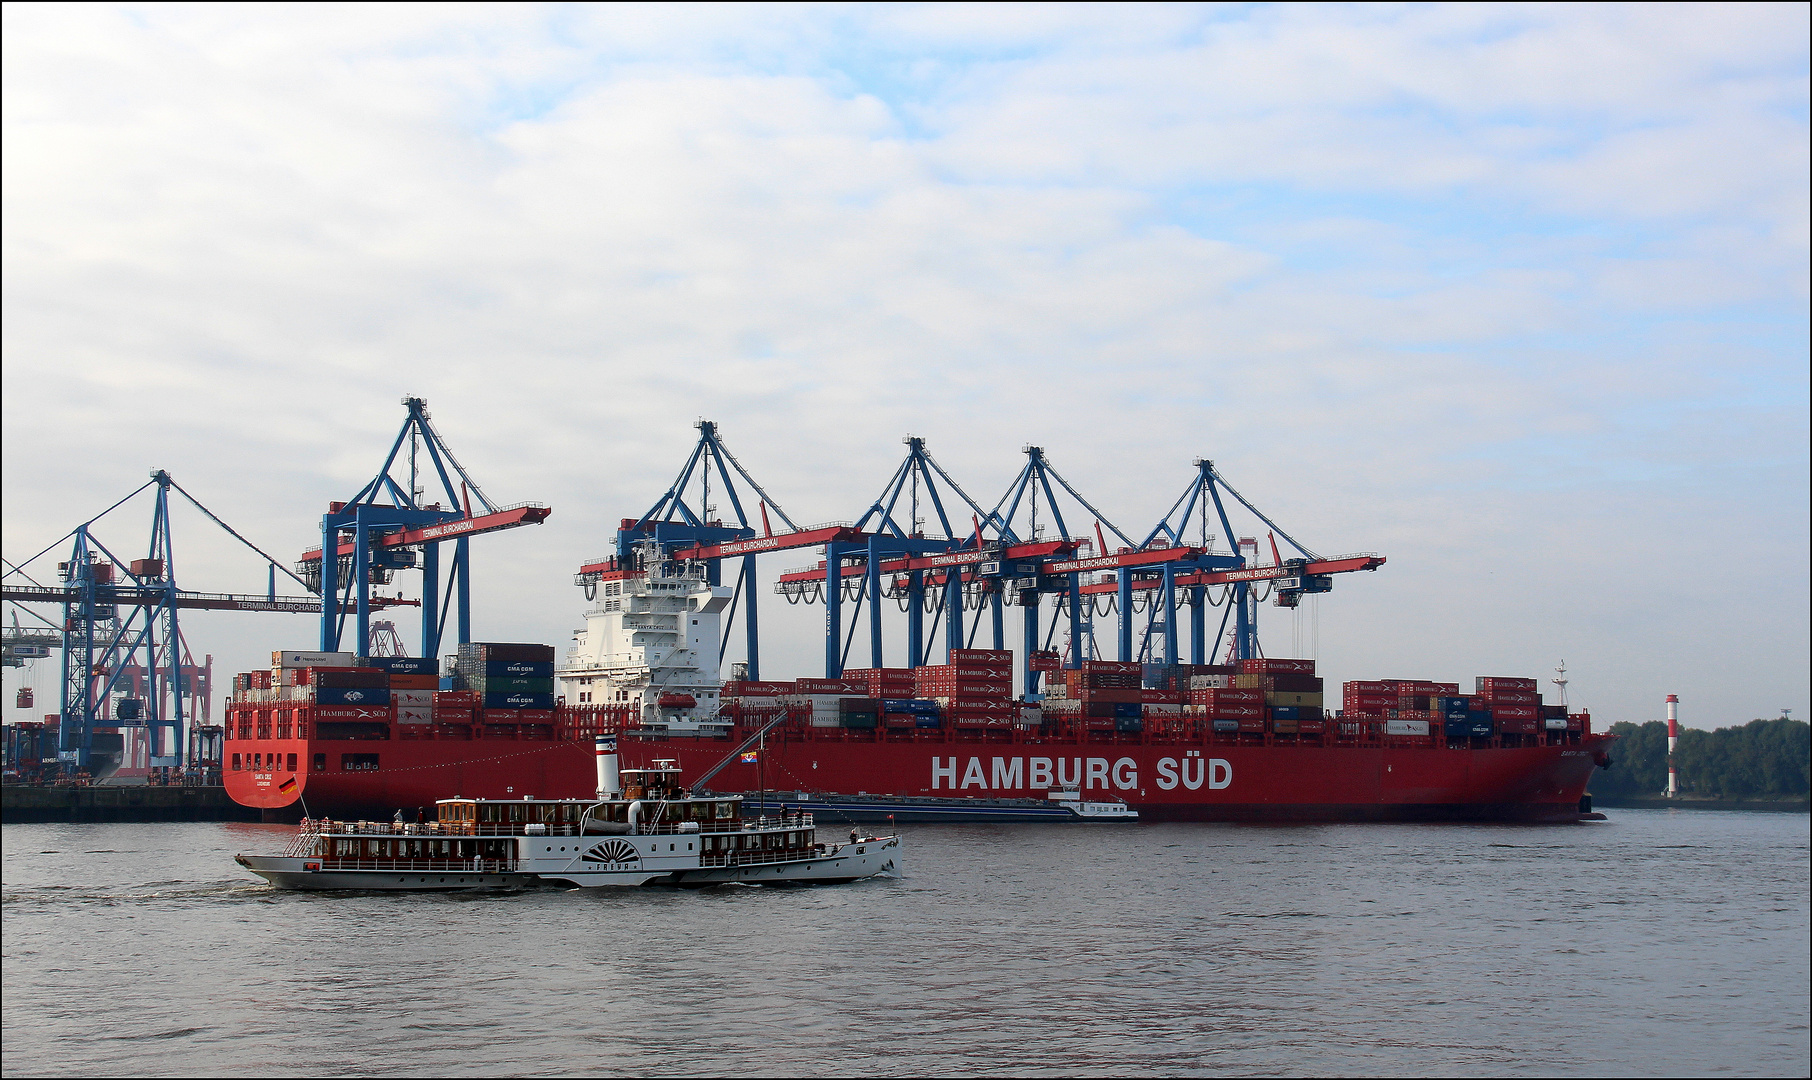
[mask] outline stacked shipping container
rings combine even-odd
[[[1505,736],[1534,737],[1545,731],[1583,731],[1586,725],[1585,714],[1567,714],[1565,706],[1543,704],[1536,679],[1513,677],[1477,677],[1472,695],[1460,695],[1459,684],[1409,680],[1349,681],[1343,687],[1343,718],[1384,719],[1387,733],[1394,736],[1444,738],[1449,740],[1480,739]]]

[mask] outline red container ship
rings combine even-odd
[[[1534,679],[1481,678],[1466,695],[1457,684],[1402,680],[1349,682],[1332,710],[1312,661],[1267,659],[1158,668],[1093,661],[1053,673],[1041,702],[1012,700],[1010,652],[952,649],[949,664],[911,669],[875,668],[789,683],[720,682],[709,656],[729,594],[696,563],[653,559],[640,569],[607,573],[563,663],[544,645],[463,646],[454,672],[444,678],[423,660],[280,652],[271,670],[240,675],[227,711],[224,777],[230,796],[278,821],[304,815],[356,819],[409,815],[444,798],[583,798],[595,785],[593,738],[616,733],[625,768],[676,760],[684,782],[727,792],[777,791],[799,802],[886,796],[897,820],[1013,820],[1054,791],[1123,800],[1146,821],[1577,821],[1590,812],[1583,793],[1594,767],[1608,764],[1609,735],[1593,733],[1589,716],[1542,703]],[[432,689],[457,678],[465,689]]]

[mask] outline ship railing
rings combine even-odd
[[[426,873],[513,873],[519,871],[520,863],[515,860],[475,859],[416,859],[325,857],[320,860],[321,870],[369,870]]]
[[[813,827],[814,817],[808,812],[750,818],[726,819],[701,822],[642,822],[638,824],[638,833],[650,835],[666,835],[680,833],[731,833],[764,830],[778,830]],[[687,826],[696,825],[696,829]]]
[[[771,864],[802,861],[829,854],[811,849],[781,849],[777,850],[756,850],[700,855],[701,867],[727,867]]]
[[[486,822],[405,822],[314,820],[304,819],[302,829],[303,834],[407,836],[437,837],[452,836],[510,836],[531,835],[572,836],[578,834],[578,823]],[[534,834],[527,831],[529,826],[540,826]]]
[[[314,822],[304,819],[301,828],[283,853],[284,857],[301,857],[309,855],[315,850],[321,831],[318,827],[322,822]]]

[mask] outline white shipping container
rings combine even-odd
[[[1194,675],[1189,678],[1189,689],[1229,688],[1229,677],[1225,675]]]
[[[1389,719],[1386,724],[1386,734],[1391,735],[1416,736],[1427,736],[1429,732],[1429,720],[1407,720]]]
[[[1563,718],[1549,718],[1544,721],[1545,730],[1558,731],[1563,731],[1567,730],[1568,721]]]
[[[429,724],[433,722],[433,711],[431,707],[420,706],[418,707],[397,707],[396,712],[396,722],[400,724]]]
[[[400,708],[409,707],[428,707],[432,705],[434,691],[428,690],[391,690],[392,702]]]
[[[272,668],[343,667],[354,667],[354,654],[350,652],[307,652],[280,650],[272,653]]]

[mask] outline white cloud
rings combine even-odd
[[[1202,454],[1320,549],[1385,549],[1392,566],[1324,601],[1324,643],[1358,675],[1419,656],[1450,678],[1502,656],[1543,665],[1557,625],[1600,654],[1609,702],[1646,703],[1660,674],[1630,657],[1686,654],[1714,623],[1721,649],[1764,659],[1769,698],[1805,694],[1804,520],[1781,519],[1753,543],[1790,568],[1764,618],[1734,598],[1674,627],[1646,614],[1672,582],[1734,597],[1745,579],[1694,516],[1748,522],[1804,498],[1805,112],[1804,11],[1538,8],[1027,9],[5,8],[6,554],[32,551],[160,466],[285,554],[307,542],[311,516],[369,476],[410,392],[425,395],[461,456],[498,499],[553,502],[550,525],[482,543],[481,624],[497,636],[557,637],[574,606],[566,574],[665,488],[705,415],[800,521],[853,517],[875,495],[910,430],[989,504],[1033,440],[1129,531],[1161,514]],[[814,663],[813,620],[775,618],[772,659]],[[195,587],[248,588],[243,564],[188,559]],[[1701,691],[1744,719],[1749,686],[1730,674]],[[1441,613],[1463,614],[1469,633],[1443,631]]]

